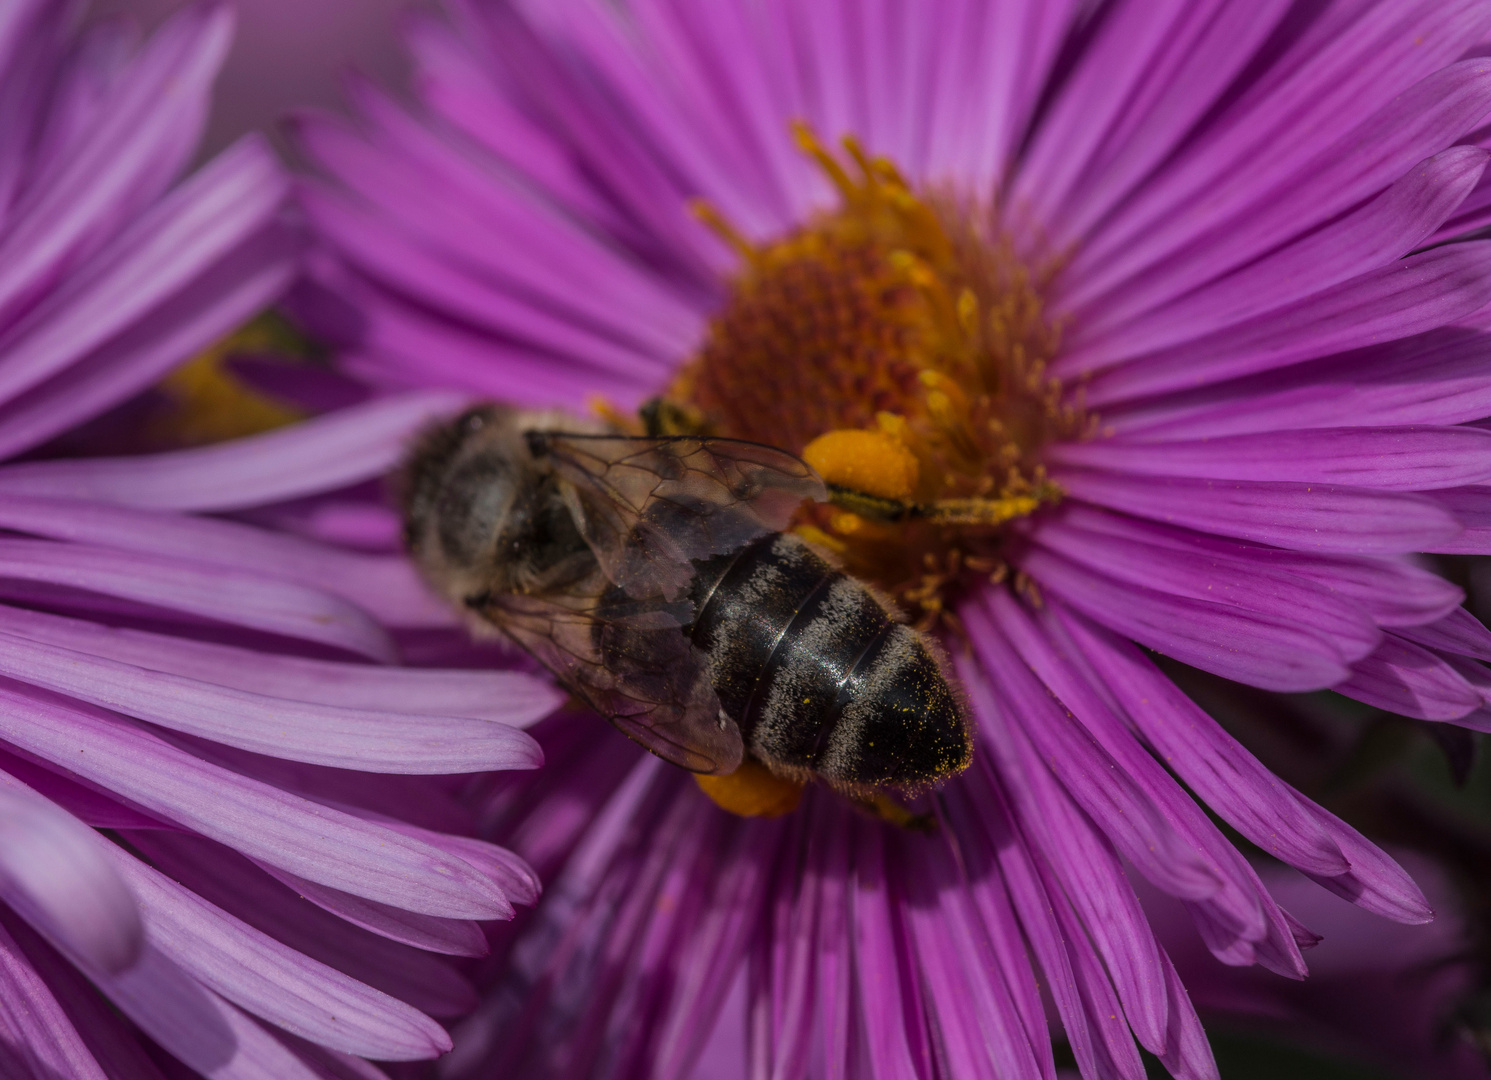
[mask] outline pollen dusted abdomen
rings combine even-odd
[[[739,551],[699,563],[692,593],[697,617],[687,633],[710,659],[712,681],[724,711],[739,727],[751,754],[780,773],[807,779],[814,773],[851,792],[880,786],[915,787],[959,772],[970,759],[971,745],[963,717],[925,637],[893,620],[871,591],[830,566],[796,536],[781,534],[762,538]]]

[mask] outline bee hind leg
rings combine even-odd
[[[880,793],[852,796],[850,800],[863,812],[884,822],[911,831],[931,833],[937,830],[937,821],[934,815],[929,813],[916,813],[890,796]]]

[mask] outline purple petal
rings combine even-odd
[[[1425,547],[1426,551],[1450,554],[1483,554],[1491,552],[1491,488],[1483,485],[1431,492],[1430,496],[1455,516],[1463,524],[1463,531],[1456,537],[1443,540],[1434,545]]]
[[[919,986],[901,973],[910,963],[896,911],[890,900],[883,847],[883,831],[856,823],[854,852],[855,888],[850,908],[854,925],[854,966],[859,989],[860,1018],[871,1060],[890,1075],[913,1076],[917,1073],[916,1063],[926,1052],[927,1036]]]
[[[1133,646],[1057,607],[1054,612],[1130,719],[1158,754],[1204,803],[1251,841],[1284,862],[1319,873],[1338,873],[1348,868],[1344,856],[1317,821],[1311,806],[1296,799],[1294,793],[1163,675]]]
[[[1061,697],[1061,688],[1074,689],[1070,680],[1055,679],[1054,658],[1033,639],[1032,629],[1008,593],[1001,589],[984,597],[984,605],[995,621],[968,606],[960,609],[974,647],[1023,720],[1022,730],[1070,796],[1143,874],[1166,892],[1192,900],[1214,896],[1222,886],[1221,875],[1195,848],[1180,839],[1166,815],[1165,794],[1152,790],[1158,770],[1153,767],[1138,775],[1125,766],[1137,765],[1142,752],[1114,759],[1111,748],[1084,730],[1071,713],[1090,703]]]
[[[479,720],[340,708],[224,688],[196,680],[121,663],[0,633],[0,673],[170,728],[272,756],[373,773],[457,773],[509,768],[537,768],[543,752],[530,736],[504,725]]]
[[[144,937],[135,895],[112,868],[98,838],[81,823],[8,774],[0,774],[0,886],[8,902],[50,938],[97,969],[111,973],[123,972],[138,960]]]
[[[109,977],[89,972],[97,985],[119,1010],[171,1055],[211,1080],[321,1080],[316,1073],[254,1021],[201,985],[148,943],[139,964],[127,973]]]
[[[1386,427],[1382,428],[1326,428],[1168,442],[1136,442],[1120,439],[1055,444],[1046,452],[1049,461],[1149,476],[1176,476],[1223,480],[1280,481],[1333,484],[1393,491],[1415,491],[1471,485],[1491,478],[1491,432],[1471,427]]]
[[[1152,574],[1170,558],[1170,551],[1202,556],[1214,566],[1273,581],[1282,573],[1285,581],[1302,578],[1344,601],[1343,612],[1353,612],[1352,604],[1368,610],[1379,626],[1414,625],[1439,619],[1460,605],[1465,594],[1440,576],[1415,565],[1407,558],[1357,557],[1294,552],[1223,539],[1068,502],[1058,522],[1086,531],[1166,551],[1162,557],[1148,556],[1148,572]],[[1114,564],[1095,538],[1091,543],[1100,568]],[[1216,578],[1199,583],[1205,593],[1215,591]],[[1171,581],[1184,581],[1183,576],[1171,574]],[[1301,602],[1297,594],[1288,601],[1292,605]]]
[[[209,346],[274,301],[294,277],[296,240],[281,221],[275,221],[225,253],[183,288],[116,337],[77,361],[53,378],[0,407],[0,447],[7,456],[38,445],[148,389],[189,356]]]
[[[985,742],[998,761],[998,775],[1007,783],[1021,822],[1031,830],[1032,843],[1044,854],[1113,979],[1124,1013],[1141,1044],[1152,1050],[1163,1050],[1168,1008],[1159,950],[1112,848],[1056,783],[1047,766],[1011,718],[1020,715],[1018,707],[999,704],[994,685],[973,661],[954,661],[975,708]]]
[[[1314,881],[1359,907],[1397,922],[1414,925],[1432,921],[1434,914],[1422,892],[1407,873],[1393,860],[1349,825],[1319,807],[1314,807],[1317,818],[1346,856],[1352,867],[1346,874],[1331,876],[1307,874]]]
[[[1491,661],[1491,631],[1466,609],[1458,607],[1436,622],[1400,627],[1395,630],[1396,636],[1433,650],[1471,657],[1484,661]]]
[[[912,884],[903,910],[910,945],[927,1000],[927,1013],[952,1075],[971,1078],[1022,1077],[1032,1080],[1044,1076],[1035,1047],[1044,1047],[1050,1036],[1034,1045],[1023,1028],[1005,983],[1008,974],[995,965],[994,957],[979,958],[975,928],[941,908],[938,900],[949,901],[962,892],[959,884],[935,891]],[[921,859],[910,862],[911,874],[932,872]]]
[[[201,761],[130,723],[98,709],[16,683],[0,686],[0,736],[29,753],[58,763],[84,779],[123,796],[159,816],[310,879],[372,899],[421,912],[455,918],[489,918],[509,908],[505,900],[472,866],[435,848]]]
[[[1323,583],[1313,582],[1270,562],[1266,555],[1254,559],[1242,544],[1230,552],[1219,550],[1226,542],[1206,544],[1205,539],[1188,550],[1178,544],[1152,544],[1142,536],[1145,522],[1123,530],[1124,521],[1099,521],[1092,530],[1082,528],[1082,521],[1098,517],[1087,507],[1074,506],[1066,518],[1043,522],[1037,535],[1039,544],[1081,565],[1087,570],[1136,586],[1216,605],[1229,605],[1273,621],[1283,618],[1331,647],[1336,657],[1348,662],[1368,655],[1382,638],[1369,610]]]
[[[0,1059],[16,1076],[70,1078],[74,1080],[109,1080],[43,977],[30,962],[12,937],[0,927],[0,999],[7,1004],[0,1016]]]
[[[359,103],[370,124],[370,143],[334,121],[305,117],[296,125],[299,139],[319,162],[341,179],[379,221],[382,230],[400,233],[421,253],[448,268],[440,276],[459,285],[453,294],[417,274],[416,265],[381,262],[376,271],[394,288],[445,308],[463,294],[490,293],[496,300],[495,310],[474,311],[478,324],[506,324],[502,312],[520,298],[543,307],[566,321],[613,340],[627,341],[641,354],[660,358],[682,354],[692,347],[702,329],[701,313],[684,302],[678,291],[644,272],[566,215],[472,153],[469,146],[444,139],[375,92],[362,92]],[[348,254],[375,251],[347,230],[347,215],[312,187],[307,205],[314,218],[323,209],[331,212],[326,224]],[[457,195],[436,205],[417,196],[434,187]],[[516,248],[529,253],[522,261],[502,257],[501,253]]]
[[[97,828],[169,829],[175,827],[137,807],[131,806],[0,747],[0,768],[85,824]]]
[[[1476,33],[1465,24],[1474,0],[1454,4],[1421,2],[1368,12],[1350,31],[1318,39],[1303,65],[1277,65],[1282,84],[1255,83],[1251,101],[1242,102],[1182,159],[1156,177],[1081,250],[1071,265],[1073,308],[1085,308],[1097,296],[1129,281],[1146,307],[1168,299],[1251,259],[1370,197],[1473,128],[1487,112],[1490,74],[1474,61],[1445,67]],[[1484,12],[1470,16],[1485,25]]]
[[[1106,12],[1082,58],[1069,79],[1060,88],[1033,135],[1007,198],[1037,220],[1062,221],[1058,209],[1079,181],[1110,129],[1117,124],[1132,96],[1163,61],[1168,48],[1188,31],[1187,11],[1195,6],[1180,0],[1156,0],[1150,3],[1118,3]],[[1069,233],[1057,233],[1057,241],[1069,240]]]
[[[1079,333],[1060,360],[1064,371],[1103,368],[1129,357],[1164,349],[1226,327],[1233,327],[1307,296],[1313,296],[1401,257],[1419,246],[1465,198],[1485,170],[1488,155],[1477,147],[1454,147],[1423,162],[1366,205],[1309,236],[1209,286],[1115,328],[1093,335]]]
[[[1104,423],[1128,438],[1199,438],[1294,429],[1338,426],[1344,416],[1362,425],[1457,424],[1491,415],[1491,387],[1482,376],[1487,337],[1476,327],[1454,326],[1350,353],[1145,404],[1105,411]]]
[[[259,140],[249,138],[205,167],[156,205],[35,310],[0,339],[7,360],[0,381],[0,399],[9,401],[125,330],[171,294],[186,287],[221,256],[267,224],[289,189],[269,148]]]
[[[1462,526],[1429,497],[1293,482],[1223,481],[1214,482],[1172,477],[1137,478],[1098,470],[1059,468],[1051,474],[1072,496],[1128,513],[1212,533],[1296,550],[1375,554],[1429,550],[1458,536]]]
[[[152,946],[202,984],[242,1008],[301,1037],[344,1052],[382,1060],[419,1060],[433,1057],[451,1048],[449,1037],[440,1026],[416,1010],[305,956],[239,921],[123,851],[115,848],[113,862],[140,898]]]
[[[113,627],[0,605],[0,631],[124,663],[235,689],[261,692],[275,697],[353,709],[373,709],[406,714],[469,717],[525,728],[562,705],[565,696],[547,681],[516,671],[486,670],[419,669],[332,662],[257,651],[133,629]]]
[[[1168,956],[1162,954],[1171,1006],[1170,1025],[1167,1034],[1166,1052],[1159,1058],[1176,1080],[1220,1080],[1220,1075],[1209,1043],[1186,989]]]
[[[59,460],[23,463],[0,468],[0,493],[81,499],[158,509],[221,511],[260,505],[345,486],[384,475],[403,458],[408,440],[424,426],[458,410],[467,398],[460,394],[432,391],[389,397],[268,433],[198,449],[137,457]]]
[[[1302,631],[1286,618],[1265,616],[1228,605],[1201,602],[1123,583],[1089,571],[1043,548],[1021,554],[1020,565],[1033,579],[1094,620],[1165,654],[1235,680],[1272,689],[1298,691],[1323,688],[1345,679],[1349,671],[1332,642]]]
[[[431,1015],[447,1017],[462,1016],[477,1004],[470,986],[440,957],[376,936],[310,904],[263,873],[243,857],[199,836],[158,832],[130,832],[129,841],[150,859],[151,863],[197,895],[284,944],[406,1002]]]
[[[1053,238],[1080,237],[1124,199],[1154,168],[1170,154],[1252,58],[1288,8],[1287,0],[1235,1],[1190,6],[1193,17],[1184,27],[1190,34],[1171,34],[1161,61],[1150,70],[1138,99],[1127,103],[1120,123],[1106,132],[1101,165],[1090,169],[1058,217],[1046,219],[1058,223],[1062,231]]]
[[[340,595],[368,611],[387,626],[458,626],[460,622],[448,604],[437,599],[406,557],[352,553],[234,522],[168,513],[161,513],[88,501],[41,499],[12,495],[0,509],[0,526],[35,535],[180,558],[192,562],[220,565],[298,582]]]
[[[669,364],[652,350],[619,341],[572,318],[492,285],[483,277],[461,273],[460,263],[423,249],[402,231],[387,228],[368,211],[351,204],[347,196],[310,186],[300,198],[322,233],[336,237],[343,256],[361,273],[392,289],[407,283],[418,284],[406,301],[503,341],[519,343],[527,349],[548,356],[570,359],[642,382],[659,382],[666,378]]]
[[[1373,655],[1353,664],[1351,677],[1333,687],[1337,692],[1389,711],[1430,720],[1453,720],[1482,706],[1481,695],[1450,664],[1427,650],[1389,634]]]
[[[421,949],[446,955],[486,956],[490,945],[475,921],[438,918],[379,903],[313,882],[265,863],[255,863],[261,870],[293,891],[301,898],[353,924],[380,936]]]
[[[0,577],[47,582],[96,592],[202,617],[332,646],[388,663],[396,660],[396,651],[386,632],[362,610],[337,597],[301,585],[152,554],[114,551],[87,545],[0,538]]]
[[[96,237],[139,212],[140,206],[158,195],[182,164],[196,140],[209,100],[209,88],[231,40],[233,18],[227,9],[202,6],[173,20],[154,36],[115,84],[88,136],[73,143],[74,152],[10,210],[13,222],[0,249],[0,308],[7,320],[58,276],[59,271],[87,248],[96,246]]]
[[[1223,380],[1275,370],[1295,362],[1420,333],[1452,323],[1491,302],[1491,243],[1470,242],[1438,248],[1411,256],[1253,320],[1242,329],[1229,329],[1141,358],[1094,377],[1087,387],[1087,401],[1097,408],[1128,399],[1188,389]]]

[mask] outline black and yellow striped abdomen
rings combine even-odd
[[[724,711],[738,724],[749,752],[769,765],[813,772],[839,784],[914,786],[956,773],[967,764],[972,748],[960,708],[922,635],[894,621],[873,592],[831,566],[792,534],[772,534],[730,554],[699,563],[692,591],[696,619],[686,632],[710,660],[711,679]]]

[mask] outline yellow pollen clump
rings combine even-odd
[[[804,785],[776,776],[756,760],[747,758],[735,772],[727,775],[695,775],[694,779],[705,795],[727,812],[744,817],[779,817],[791,812],[799,805]]]
[[[832,484],[897,506],[866,507],[850,499],[807,509],[796,526],[805,537],[835,553],[847,571],[885,588],[924,627],[948,619],[949,596],[977,579],[1003,579],[1009,523],[1055,503],[1061,492],[1046,476],[1040,453],[1050,440],[1086,437],[1094,428],[1080,397],[1046,373],[1060,333],[1045,317],[1042,293],[1054,265],[1033,272],[1002,232],[995,208],[947,192],[914,190],[889,161],[869,158],[851,138],[843,141],[847,165],[799,126],[796,138],[837,189],[839,203],[768,243],[749,240],[708,206],[695,209],[741,258],[726,300],[694,355],[666,395],[668,401],[700,417],[718,434],[773,444],[803,456]]]
[[[803,449],[801,457],[828,482],[887,499],[908,500],[914,496],[919,476],[919,464],[915,456],[894,437],[880,430],[840,430],[826,433],[816,438]]]

